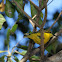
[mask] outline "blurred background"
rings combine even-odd
[[[19,41],[21,42],[17,45],[23,45],[28,46],[29,44],[29,39],[27,38],[23,38],[24,34],[24,33],[28,33],[29,31],[33,31],[33,28],[30,22],[29,23],[29,19],[25,16],[24,15],[22,19],[21,16],[18,15],[22,15],[15,9],[17,8],[13,9],[15,10],[14,15],[12,18],[8,17],[5,13],[5,11],[3,12],[0,11],[0,15],[1,14],[5,17],[6,21],[3,25],[2,29],[0,31],[0,50],[4,50],[2,51],[7,50],[8,50],[8,44],[6,40],[7,36],[7,30],[10,28],[11,29],[13,25],[14,25],[17,20],[19,20],[19,22],[17,22],[18,26],[16,31],[14,32],[16,33],[11,34],[10,37],[9,45],[10,49],[9,47],[10,53],[12,49]],[[49,0],[47,4],[48,5],[47,8],[47,21],[44,27],[44,28],[48,29],[54,22],[58,16],[59,14],[62,10],[62,1],[60,0],[52,0],[54,1],[50,0]],[[62,14],[61,16],[54,26],[53,26],[51,30],[53,34],[59,31],[62,27]],[[31,11],[30,6],[30,2],[26,0],[27,3],[26,4],[24,7],[24,11],[31,17]],[[62,36],[59,36],[57,40],[59,43],[62,43]],[[15,56],[17,56],[19,60],[20,60],[23,56],[19,54],[15,54]],[[38,0],[32,0],[37,6],[38,6]],[[17,48],[14,49],[20,52],[21,52],[24,50]],[[1,53],[0,52],[0,57],[1,57],[5,54],[5,55],[9,53]],[[36,48],[40,46],[37,44],[34,45],[35,49]],[[45,9],[42,10],[43,15],[45,15],[44,12],[45,14]],[[46,55],[48,51],[45,50],[45,55]],[[6,0],[4,0],[4,5],[6,2]],[[39,30],[38,26],[37,29]],[[0,0],[1,3],[2,0]],[[27,62],[29,62],[28,60]]]

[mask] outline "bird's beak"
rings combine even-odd
[[[31,34],[28,33],[26,33],[25,32],[24,37],[26,37]]]

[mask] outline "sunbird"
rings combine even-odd
[[[41,33],[39,32],[34,32],[36,33],[32,33],[30,34],[28,33],[24,34],[24,39],[26,37],[33,40],[34,42],[40,45],[41,44],[40,40],[41,42]],[[45,31],[44,34],[44,44],[46,44],[50,39],[53,35],[50,30],[50,33],[49,31]]]

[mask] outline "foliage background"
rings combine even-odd
[[[28,44],[29,40],[30,39],[23,38],[24,33],[28,32],[33,30],[33,28],[27,17],[24,16],[21,20],[20,18],[22,17],[17,15],[21,15],[16,11],[18,10],[15,10],[14,15],[14,17],[12,18],[8,17],[5,13],[6,12],[0,12],[2,15],[3,13],[4,18],[5,16],[6,21],[3,25],[2,29],[0,31],[0,50],[7,50],[8,46],[7,48],[8,43],[5,41],[7,37],[6,38],[7,32],[7,31],[9,28],[13,28],[12,27],[16,21],[19,20],[19,22],[17,22],[18,26],[17,31],[16,29],[15,33],[11,34],[10,39],[9,46],[10,46],[9,50],[11,51],[14,46],[15,46],[18,41],[20,41],[19,45],[23,45],[28,46],[29,42]],[[47,28],[52,25],[55,20],[60,12],[61,12],[62,8],[62,5],[61,0],[57,1],[58,0],[53,0],[54,1],[50,4],[49,4],[47,9],[48,11],[47,19],[47,23],[45,24],[44,28]],[[62,20],[61,22],[62,18],[62,15],[56,24],[55,24],[51,30],[53,34],[57,32],[57,30],[58,32],[61,27],[62,29]],[[24,10],[30,17],[31,15],[30,10],[31,12],[30,7],[30,3],[29,2],[25,5]],[[24,56],[19,55],[21,54],[16,55],[18,54],[14,55],[18,57],[18,59],[20,59]],[[62,43],[62,36],[59,36],[58,41]],[[36,0],[32,0],[38,7],[38,0],[34,1]],[[16,48],[14,49],[19,51],[20,52],[24,50],[17,48]],[[0,57],[4,55],[2,54],[9,54],[7,53],[2,53],[1,52]],[[40,45],[37,44],[35,44],[35,48],[36,48]],[[44,10],[42,11],[43,13],[44,15]],[[52,0],[50,0],[49,0],[48,4],[50,1]],[[39,30],[38,26],[37,29]],[[46,50],[45,55],[47,52]],[[5,3],[5,2],[4,1],[4,3]],[[15,8],[14,7],[14,9],[15,9]],[[18,18],[19,18],[20,19],[18,19]]]

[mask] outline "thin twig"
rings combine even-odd
[[[39,0],[39,8],[42,8],[42,0]]]
[[[27,62],[25,61],[29,58],[31,51],[32,53],[32,47],[33,49],[34,44],[32,40],[30,40],[27,53],[26,54],[20,61],[21,62]],[[33,30],[35,33],[36,29],[36,25],[34,25],[33,29],[34,28]],[[30,24],[35,24],[30,20],[28,20],[32,23]],[[31,19],[33,19],[37,16],[35,16]]]
[[[40,58],[40,62],[43,62],[44,60],[44,32],[42,28],[41,31],[41,39],[40,43],[41,41],[40,48],[40,54],[41,54]]]
[[[11,1],[16,4],[16,5],[23,13],[24,14],[34,23],[36,24],[36,26],[40,27],[39,24],[34,21],[25,11],[21,8],[15,0]]]
[[[60,29],[60,31],[54,34],[55,36],[54,35],[50,41],[49,41],[48,45],[45,45],[45,49],[46,48],[52,43],[55,42],[55,39],[59,38],[57,37],[61,35],[62,31],[62,29]],[[40,51],[40,47],[38,48],[37,48],[31,52],[31,56],[34,55]]]
[[[22,62],[26,62],[29,57],[31,52],[32,52],[32,49],[34,45],[32,40],[30,40],[28,50],[24,57],[19,61]]]
[[[31,55],[27,55],[23,60],[27,60],[32,56],[39,52],[40,50],[40,48],[37,48],[33,50],[30,54]],[[61,36],[62,30],[62,28],[59,32],[55,33],[56,36],[54,38],[54,35],[51,40],[50,39],[51,43],[49,43],[49,45],[54,42],[55,42],[55,40],[60,34]],[[20,62],[22,62],[21,60]],[[58,35],[56,35],[56,34],[57,34]],[[45,47],[46,49],[46,46]]]
[[[62,30],[61,28],[60,31],[55,33],[54,35],[47,45],[45,45],[45,49],[46,48],[52,43],[55,42],[55,38],[56,40],[60,34],[61,36]]]
[[[47,6],[53,2],[53,0],[50,2],[49,3]]]
[[[27,60],[32,56],[39,52],[40,50],[40,48],[37,48],[31,52],[29,56],[28,54],[23,60]],[[60,34],[61,36],[62,30],[62,28],[59,32],[55,33],[56,36],[54,37],[53,35],[52,39],[51,39],[49,44],[45,46],[45,48],[52,43],[56,41],[55,40]],[[21,60],[20,62],[22,62]]]
[[[45,6],[44,4],[41,9],[42,11],[45,7]],[[51,3],[52,3],[53,0],[47,5],[47,6]]]
[[[29,20],[33,27],[35,26],[35,22],[34,24],[31,20]],[[34,18],[38,16],[36,15],[38,14],[34,15],[32,19],[34,19]],[[40,9],[44,9],[45,8],[45,4],[44,6]],[[47,6],[54,1],[52,0]],[[30,0],[30,1],[31,1],[32,0]]]
[[[34,24],[31,20],[29,20],[33,27],[35,26],[35,22]],[[34,18],[38,16],[36,15],[38,14],[34,15],[32,19],[34,19]],[[44,6],[40,9],[44,9],[45,8],[45,4]],[[53,0],[52,0],[47,6],[53,2]]]
[[[51,25],[51,28],[50,26],[48,30],[50,30],[53,26],[59,19],[62,14],[62,11],[61,11],[54,23]]]
[[[16,46],[17,48],[17,46],[21,41],[22,39],[23,41],[23,37],[12,49],[11,55],[12,54],[15,48]]]
[[[45,25],[47,17],[47,4],[48,3],[44,2],[45,10],[45,16],[42,24],[40,28],[40,29]]]
[[[39,7],[36,5],[30,0],[29,0],[36,9],[39,10]]]
[[[29,18],[29,20],[33,27],[35,27],[35,23],[33,23]],[[36,15],[31,18],[33,19],[38,15]]]
[[[41,43],[40,47],[41,53],[40,62],[43,62],[44,60],[44,35],[43,26],[45,25],[47,17],[47,4],[46,0],[44,0],[45,12],[45,16],[42,24],[41,25],[40,29],[41,33]]]

